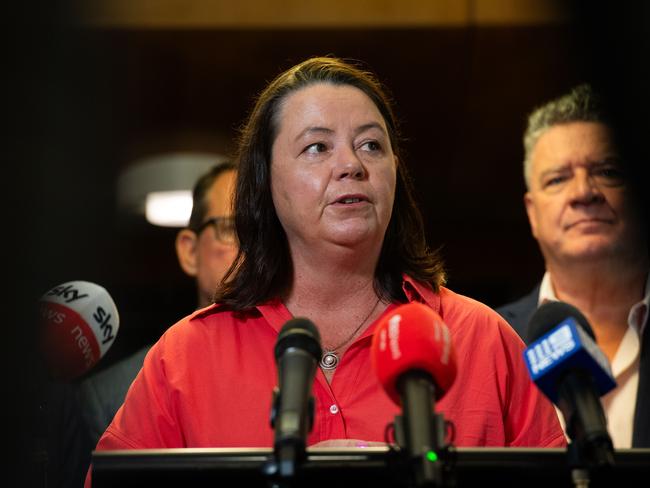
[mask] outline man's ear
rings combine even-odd
[[[524,202],[531,230],[532,235],[537,239],[537,222],[535,210],[535,206],[530,192],[526,192],[524,196]]]
[[[177,256],[180,266],[186,274],[192,277],[196,277],[198,272],[197,253],[197,242],[198,236],[192,231],[188,229],[181,229],[177,235],[175,243]]]

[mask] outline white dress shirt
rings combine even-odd
[[[645,284],[644,298],[631,307],[628,317],[628,328],[618,348],[611,364],[612,372],[618,386],[603,397],[601,401],[607,418],[608,430],[615,448],[630,448],[632,444],[632,439],[634,416],[639,377],[641,340],[648,318],[648,311],[650,307],[650,273]],[[558,301],[553,288],[550,274],[546,272],[541,283],[538,304],[540,305],[546,301]],[[565,426],[562,414],[558,411],[558,415],[564,430]]]

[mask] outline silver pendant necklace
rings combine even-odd
[[[351,341],[357,333],[366,322],[376,308],[380,301],[379,297],[369,312],[348,338],[343,342],[337,346],[332,348],[326,348],[323,353],[320,360],[320,367],[324,370],[334,370],[338,365],[340,361],[340,358],[337,351]]]

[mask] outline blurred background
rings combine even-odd
[[[330,54],[364,61],[392,91],[405,138],[406,160],[414,179],[430,245],[441,250],[448,270],[448,287],[496,307],[529,291],[543,273],[542,259],[530,234],[523,206],[522,137],[527,114],[536,106],[582,82],[593,81],[608,93],[615,93],[623,124],[630,123],[631,147],[643,132],[636,116],[647,107],[648,9],[644,2],[617,5],[595,2],[556,2],[548,0],[316,0],[247,0],[101,0],[42,6],[12,5],[7,18],[7,70],[9,118],[6,234],[11,249],[6,258],[13,295],[7,297],[17,311],[10,323],[19,324],[31,300],[60,282],[81,279],[105,285],[122,315],[118,340],[97,368],[102,368],[157,338],[165,329],[194,308],[195,285],[178,267],[173,244],[177,228],[148,224],[138,205],[123,199],[126,174],[139,163],[164,155],[209,154],[227,158],[233,154],[237,132],[259,90],[280,71],[310,56]],[[19,328],[18,341],[31,337]]]

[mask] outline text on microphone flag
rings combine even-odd
[[[402,317],[398,313],[389,320],[388,334],[391,356],[394,359],[399,359],[402,355],[400,350],[399,339],[400,329],[400,325]]]
[[[556,361],[562,357],[576,350],[577,346],[573,336],[570,324],[573,319],[569,318],[548,334],[544,336],[530,346],[526,351],[531,373],[535,375],[549,367]]]
[[[119,327],[119,315],[113,299],[103,287],[94,283],[80,280],[64,283],[53,288],[44,294],[39,301],[39,308],[41,324],[41,338],[43,351],[53,376],[59,379],[69,380],[78,377],[97,363],[105,354],[115,340]]]

